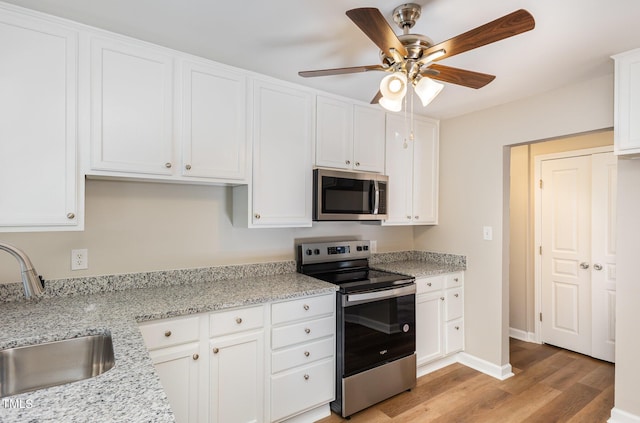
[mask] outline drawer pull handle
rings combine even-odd
[[[455,295],[454,293],[454,297],[458,298],[459,296],[460,295],[456,293]]]
[[[309,351],[305,351],[304,353],[305,357],[309,357],[310,356],[310,352]]]
[[[311,307],[307,304],[304,304],[303,307],[305,311],[308,311],[310,308]]]
[[[214,347],[212,351],[213,351],[214,354],[217,354],[219,351],[219,349],[215,347]]]
[[[305,333],[308,334],[312,331],[311,330],[310,328],[305,328]]]
[[[432,285],[431,281],[430,283],[429,281],[427,284],[428,287],[431,287]]]
[[[236,323],[239,324],[243,323],[242,322],[242,318],[238,317],[236,319]]]
[[[310,376],[307,374],[306,374],[303,376],[305,380],[309,380]]]
[[[170,330],[166,330],[168,331],[165,331],[164,336],[166,337],[170,337],[172,333]]]
[[[199,354],[195,353],[197,354],[193,354],[192,358],[194,359],[192,360],[198,360],[199,358]]]

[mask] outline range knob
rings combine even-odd
[[[309,256],[312,255],[312,251],[311,249],[307,249],[305,252],[305,254]]]
[[[314,252],[315,255],[319,255],[320,254],[320,250],[319,249],[315,249]]]

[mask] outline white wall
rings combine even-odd
[[[538,96],[452,119],[441,121],[440,136],[440,225],[432,228],[418,227],[414,229],[415,247],[419,249],[462,254],[466,254],[468,270],[465,275],[465,339],[467,352],[496,365],[508,365],[509,278],[508,245],[503,245],[503,237],[508,236],[508,217],[503,211],[508,208],[508,156],[504,146],[547,139],[611,127],[613,123],[613,75],[579,83]],[[483,241],[482,226],[493,226],[493,241]]]
[[[0,240],[16,245],[27,252],[38,272],[46,279],[136,272],[294,259],[295,239],[312,237],[376,239],[379,251],[413,250],[413,236],[411,227],[382,227],[378,224],[351,222],[314,222],[313,228],[267,229],[246,229],[234,227],[231,221],[232,193],[230,188],[153,183],[94,180],[88,180],[86,188],[86,223],[84,232],[15,233],[0,233]],[[0,283],[20,282],[19,264],[8,254],[0,254]],[[89,248],[89,270],[70,271],[70,250],[77,248]]]

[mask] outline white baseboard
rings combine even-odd
[[[417,378],[433,372],[442,368],[458,362],[457,358],[457,354],[456,354],[422,365],[418,365],[417,372]]]
[[[503,366],[499,366],[464,352],[457,354],[458,360],[460,363],[500,380],[504,380],[513,376],[512,368],[510,364],[507,364]]]
[[[614,407],[611,411],[611,416],[607,423],[640,423],[640,416],[629,413],[622,410],[618,408]]]
[[[538,343],[536,339],[536,334],[533,332],[528,332],[518,329],[513,328],[509,328],[509,336],[512,338],[527,342]]]

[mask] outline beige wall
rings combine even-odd
[[[421,249],[467,255],[467,271],[465,275],[465,343],[467,352],[500,367],[509,363],[508,344],[509,312],[509,261],[508,238],[503,245],[503,237],[508,237],[509,225],[508,215],[509,187],[509,150],[506,146],[576,134],[611,127],[613,123],[613,77],[607,76],[580,83],[528,99],[443,121],[440,128],[440,224],[435,227],[416,227],[414,231],[415,247]],[[485,241],[482,236],[482,226],[493,226],[493,241]]]
[[[378,240],[378,251],[409,250],[413,248],[413,236],[411,227],[382,227],[378,224],[351,222],[315,222],[312,228],[268,229],[250,229],[234,227],[231,222],[231,188],[117,181],[88,180],[86,188],[86,223],[84,232],[12,233],[0,233],[0,240],[16,245],[27,252],[38,272],[46,279],[172,269],[242,263],[289,260],[294,258],[295,239],[313,237],[353,237]],[[9,254],[0,254],[0,283],[17,282],[21,279],[18,264]],[[77,248],[89,248],[89,270],[70,271],[70,251]]]
[[[511,180],[510,197],[510,275],[510,294],[509,327],[529,333],[535,332],[535,275],[534,262],[535,258],[534,233],[534,220],[535,212],[534,191],[536,184],[534,179],[535,173],[535,161],[538,156],[549,154],[613,145],[613,130],[592,133],[512,147],[510,175]]]

